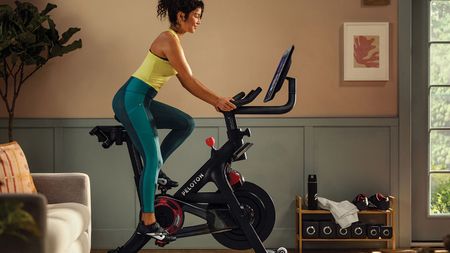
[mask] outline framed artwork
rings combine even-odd
[[[344,81],[389,81],[389,22],[359,22],[357,23],[344,23],[343,32],[343,40],[344,76]]]

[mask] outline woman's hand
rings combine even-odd
[[[233,100],[232,98],[219,97],[217,101],[216,102],[215,107],[218,112],[223,111],[230,111],[236,109],[236,106],[230,101],[234,101]]]

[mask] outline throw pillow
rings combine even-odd
[[[21,148],[16,141],[4,144],[0,144],[0,193],[35,193],[37,192],[30,173],[26,158]]]

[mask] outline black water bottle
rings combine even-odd
[[[316,175],[312,174],[314,175],[308,175],[308,209],[310,210],[314,210],[318,209],[317,202],[317,179]]]

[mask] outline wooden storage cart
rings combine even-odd
[[[326,210],[311,210],[303,209],[302,200],[301,196],[296,196],[296,246],[299,253],[303,253],[303,244],[309,242],[328,242],[332,241],[339,242],[386,242],[386,246],[394,251],[396,248],[396,237],[395,214],[395,197],[389,195],[390,201],[390,209],[385,211],[377,210],[359,211],[358,216],[360,217],[364,215],[381,215],[385,217],[385,225],[392,227],[392,238],[388,239],[367,239],[369,238],[361,239],[357,239],[353,238],[347,239],[338,239],[340,238],[332,239],[309,239],[303,238],[302,233],[302,223],[304,215],[331,215],[330,211]]]

